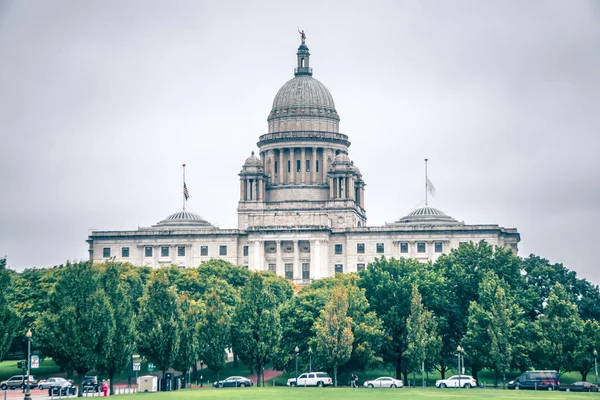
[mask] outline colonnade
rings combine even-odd
[[[265,186],[265,182],[262,176],[258,176],[254,177],[243,177],[240,181],[240,199],[243,201],[260,201],[264,200]]]
[[[265,171],[271,178],[271,185],[298,184],[322,184],[327,182],[327,172],[329,168],[327,157],[327,150],[322,147],[292,147],[262,151],[261,158],[266,161],[265,166]]]

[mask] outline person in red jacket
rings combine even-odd
[[[102,387],[102,391],[104,396],[107,397],[108,395],[109,386],[108,385],[106,381],[107,380],[103,380]]]

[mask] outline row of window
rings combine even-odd
[[[427,249],[427,242],[416,242],[417,253],[426,253]],[[170,247],[166,246],[162,246],[160,249],[160,257],[169,257]],[[400,252],[405,254],[409,252],[409,242],[400,242]],[[434,242],[434,253],[443,253],[443,242]],[[219,256],[227,256],[228,252],[227,245],[219,245]],[[185,246],[177,246],[177,257],[184,257],[186,253],[186,249]],[[147,246],[144,250],[144,257],[153,257],[153,246]],[[121,258],[128,258],[130,253],[129,247],[121,247]],[[385,247],[384,243],[376,243],[376,252],[380,254],[385,253]],[[365,243],[357,243],[357,254],[365,254]],[[208,246],[204,245],[200,247],[200,256],[208,256],[209,251]],[[339,255],[343,254],[343,244],[335,244],[335,254]],[[111,258],[111,248],[105,247],[107,248],[103,248],[103,258]],[[243,256],[248,258],[248,246],[243,246]]]
[[[311,164],[311,160],[306,158],[305,163],[305,170],[306,172],[310,172]],[[296,172],[301,172],[301,160],[296,160]],[[275,161],[274,167],[275,173],[279,173],[279,168],[278,161]],[[289,159],[287,162],[287,172],[290,173],[291,171],[291,162]],[[316,160],[316,167],[315,172],[319,172],[319,162],[320,161]]]
[[[160,257],[169,257],[170,253],[170,247],[166,246],[160,246]],[[144,257],[153,257],[154,252],[154,248],[151,246],[146,246],[144,249]],[[177,257],[185,257],[186,253],[186,246],[177,246]],[[121,258],[128,258],[130,255],[130,247],[121,247]],[[228,252],[227,245],[219,245],[219,256],[227,256]],[[103,258],[111,258],[111,248],[105,247],[103,250]],[[200,256],[208,256],[208,246],[200,246]],[[243,246],[243,255],[248,257],[248,246]]]
[[[427,242],[417,242],[416,245],[417,249],[417,253],[426,253]],[[400,253],[409,253],[409,242],[400,242]],[[443,242],[434,242],[434,249],[435,253],[443,253]],[[380,254],[385,252],[385,243],[376,243],[376,252]],[[365,254],[365,243],[357,243],[357,254]],[[335,254],[339,255],[343,254],[343,244],[335,244]]]

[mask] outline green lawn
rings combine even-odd
[[[139,393],[135,397],[143,396],[149,400],[155,400],[196,399],[201,400],[222,399],[264,400],[275,399],[306,400],[321,400],[372,399],[376,397],[378,400],[393,399],[425,399],[429,400],[442,399],[527,399],[552,399],[561,400],[565,399],[574,400],[594,398],[600,398],[597,394],[535,391],[514,391],[490,389],[473,389],[469,390],[449,389],[444,390],[432,388],[428,389],[374,389],[326,388],[322,389],[316,388],[258,388],[254,387],[241,389],[217,389],[183,390],[166,393]]]

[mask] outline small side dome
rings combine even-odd
[[[214,226],[195,213],[183,210],[174,213],[170,215],[165,219],[159,222],[155,225],[153,225],[153,228],[185,228],[192,229],[213,228]]]
[[[247,158],[244,164],[244,167],[255,166],[262,166],[262,164],[261,160],[257,157],[256,158],[255,154],[254,151],[251,152],[251,156]]]
[[[439,209],[425,205],[424,207],[418,208],[412,211],[407,215],[401,218],[397,221],[391,224],[386,224],[389,226],[393,226],[411,224],[438,225],[460,225],[464,224],[447,215]]]
[[[334,159],[331,165],[331,169],[335,171],[349,171],[354,169],[352,162],[348,156],[349,155],[347,155],[343,153],[339,153]]]

